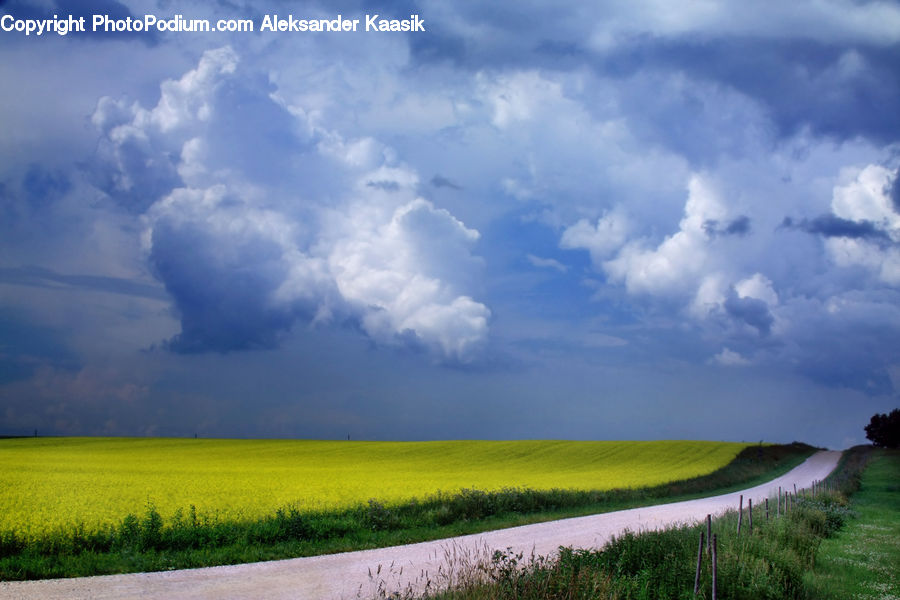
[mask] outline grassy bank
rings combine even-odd
[[[900,451],[881,451],[872,461],[862,476],[860,490],[852,497],[852,508],[857,515],[834,537],[823,542],[816,557],[815,568],[804,581],[815,597],[822,600],[851,598],[863,600],[867,599],[900,598]]]
[[[668,600],[711,597],[712,577],[710,555],[705,551],[696,597],[694,590],[699,539],[706,526],[679,527],[657,532],[622,535],[600,551],[562,549],[558,559],[552,560],[497,553],[490,560],[469,566],[453,589],[428,595],[433,600],[603,600]],[[822,598],[805,580],[806,574],[812,569],[820,544],[835,534],[852,517],[848,497],[859,485],[860,473],[865,466],[868,448],[850,450],[830,481],[831,490],[793,500],[786,514],[766,520],[764,511],[755,507],[752,533],[749,528],[749,517],[745,509],[742,532],[737,534],[737,511],[713,521],[713,531],[717,539],[717,597],[732,600],[809,600]],[[856,597],[837,594],[841,598]]]
[[[8,531],[0,533],[0,579],[10,580],[172,569],[256,561],[319,554],[424,541],[557,518],[615,510],[626,507],[679,500],[756,484],[782,473],[799,464],[816,449],[802,444],[746,447],[730,464],[708,475],[650,487],[591,491],[514,489],[494,491],[464,490],[455,494],[438,494],[399,503],[387,503],[374,500],[359,506],[336,510],[312,511],[289,505],[261,518],[244,520],[224,519],[214,513],[203,513],[190,506],[165,520],[151,504],[141,515],[128,515],[116,525],[92,529],[82,526],[62,528],[41,536],[27,537]]]

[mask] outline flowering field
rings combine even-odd
[[[482,441],[382,442],[128,438],[27,438],[0,440],[0,530],[35,536],[81,523],[88,529],[119,522],[127,513],[143,514],[149,502],[168,520],[178,509],[187,511],[192,504],[200,515],[229,520],[257,519],[287,505],[310,510],[340,508],[361,504],[372,498],[388,503],[464,488],[490,490],[512,487],[540,489],[602,489],[647,486],[709,473],[729,463],[747,443],[679,441],[626,442],[566,441]]]

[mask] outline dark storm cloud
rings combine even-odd
[[[433,187],[438,188],[447,188],[459,191],[463,189],[461,186],[455,183],[451,180],[443,176],[439,175],[435,175],[430,182]]]
[[[427,35],[410,39],[414,59],[423,63],[446,62],[467,70],[523,68],[565,71],[590,67],[600,76],[624,80],[639,74],[682,73],[696,81],[725,86],[755,100],[765,109],[780,137],[788,137],[808,127],[814,133],[844,140],[862,136],[885,143],[900,137],[900,69],[900,44],[885,45],[841,33],[835,23],[827,23],[833,35],[772,37],[769,32],[753,33],[760,24],[748,24],[746,33],[719,32],[709,24],[698,24],[696,31],[654,30],[650,23],[647,30],[610,28],[608,35],[617,43],[599,47],[591,42],[599,25],[609,20],[642,18],[641,8],[620,10],[579,8],[545,10],[539,7],[491,3],[459,7]],[[688,140],[680,139],[697,109],[687,98],[667,97],[671,110],[657,115],[656,129],[668,133],[674,148],[689,146]],[[823,15],[811,9],[805,27],[821,27]],[[739,13],[725,4],[718,7],[723,24],[728,22],[727,12]],[[469,35],[470,27],[484,32],[479,37]]]
[[[781,135],[789,136],[807,126],[817,133],[848,139],[861,135],[884,143],[900,139],[900,112],[894,109],[900,102],[900,46],[876,47],[863,44],[845,44],[806,40],[775,40],[753,37],[718,39],[702,36],[697,39],[661,39],[647,36],[638,38],[602,57],[596,64],[601,72],[623,78],[645,69],[678,69],[694,77],[727,85],[762,103],[768,110]]]
[[[734,235],[739,236],[744,236],[750,233],[751,227],[751,221],[749,217],[744,214],[722,225],[716,220],[708,220],[703,223],[703,228],[705,233],[712,237],[725,235],[726,236]]]
[[[281,336],[290,329],[295,317],[288,308],[269,306],[268,297],[285,278],[286,267],[281,259],[281,248],[261,237],[252,237],[245,239],[219,238],[200,223],[180,222],[174,218],[157,221],[153,231],[153,249],[149,259],[175,302],[176,310],[181,321],[182,332],[167,342],[167,347],[176,353],[223,352],[276,347]]]
[[[376,181],[371,180],[366,182],[366,186],[372,188],[390,192],[397,192],[400,188],[399,184],[395,181],[384,180],[380,180]]]
[[[767,304],[763,301],[755,298],[745,297],[740,297],[732,290],[726,299],[724,306],[728,314],[734,318],[747,324],[756,329],[761,336],[766,336],[770,333],[774,320]]]
[[[785,217],[781,224],[781,228],[801,230],[808,233],[825,237],[839,237],[857,239],[867,239],[891,243],[890,237],[870,221],[853,221],[841,218],[832,214],[825,214],[813,219],[805,219],[796,221],[790,217]]]

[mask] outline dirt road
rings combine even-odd
[[[713,497],[530,525],[456,538],[395,547],[323,556],[258,563],[177,571],[106,576],[71,579],[0,583],[0,599],[44,600],[71,599],[236,599],[276,599],[325,600],[373,597],[379,582],[389,592],[410,587],[421,589],[427,580],[445,583],[454,565],[473,557],[508,548],[527,554],[551,555],[561,546],[596,548],[627,529],[635,531],[661,528],[669,525],[697,520],[737,507],[739,495],[753,499],[755,505],[775,494],[779,486],[788,489],[808,487],[814,480],[822,480],[836,465],[841,452],[828,451],[818,453],[787,474],[763,485],[737,492]]]

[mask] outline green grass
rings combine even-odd
[[[165,519],[152,505],[102,529],[79,526],[58,529],[39,537],[24,537],[12,531],[0,532],[0,579],[24,579],[184,568],[303,556],[423,541],[552,519],[694,497],[750,485],[788,471],[815,450],[801,443],[784,446],[746,446],[730,464],[710,474],[651,487],[607,490],[538,490],[521,488],[487,491],[470,489],[451,494],[437,494],[393,504],[375,501],[347,508],[313,511],[290,504],[255,519],[235,520],[200,512],[191,507]]]
[[[857,514],[839,534],[823,543],[816,558],[815,569],[807,575],[806,582],[817,598],[852,599],[900,599],[900,451],[885,450],[873,459],[863,474],[860,489],[852,498],[852,508]]]

